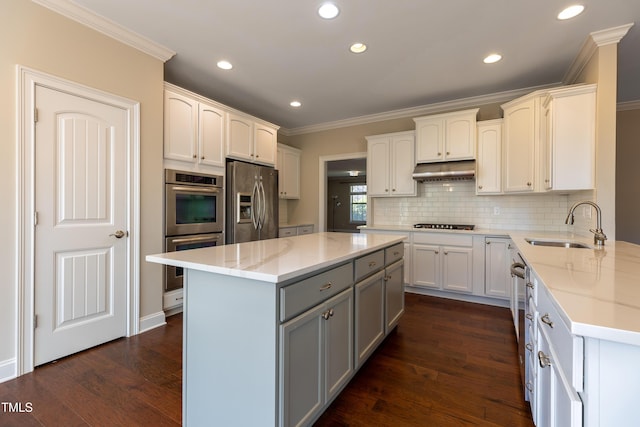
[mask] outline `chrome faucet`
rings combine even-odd
[[[602,229],[601,222],[601,210],[599,206],[594,202],[590,201],[581,201],[574,204],[570,209],[567,217],[564,224],[574,224],[574,211],[579,205],[586,204],[591,206],[596,209],[597,221],[596,229],[590,229],[590,232],[594,233],[594,244],[598,246],[604,246],[604,242],[607,238]]]

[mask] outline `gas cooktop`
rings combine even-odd
[[[437,229],[460,230],[473,230],[475,226],[474,225],[458,224],[441,224],[421,223],[417,223],[419,224],[414,224],[414,228]]]

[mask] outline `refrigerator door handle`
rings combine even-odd
[[[259,200],[260,196],[259,191],[258,182],[254,180],[254,184],[251,197],[251,218],[254,228],[254,229],[258,229],[260,221],[259,217],[260,213],[259,214],[260,205]]]
[[[266,221],[266,207],[267,209],[266,196],[264,186],[262,181],[260,181],[261,201],[261,214],[260,227],[261,229],[264,225]]]

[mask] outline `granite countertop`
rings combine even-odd
[[[146,260],[150,262],[169,265],[273,283],[280,283],[357,257],[403,241],[405,236],[349,233],[314,233],[306,235],[258,241],[150,255],[146,256]]]
[[[604,247],[597,249],[593,244],[593,239],[564,233],[548,233],[519,231],[509,233],[519,252],[548,290],[552,299],[573,334],[635,345],[640,345],[640,246],[620,241],[607,241]],[[526,238],[557,239],[574,241],[590,245],[590,249],[535,246],[526,243]]]

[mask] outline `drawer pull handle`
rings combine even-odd
[[[532,343],[527,343],[525,346],[527,350],[533,352],[533,347]]]
[[[540,351],[539,350],[538,355],[539,363],[541,368],[545,368],[546,367],[551,366],[551,361],[550,357],[545,354],[544,352]]]
[[[319,290],[322,291],[330,289],[332,287],[332,283],[330,282],[326,283],[325,285],[321,286]]]
[[[533,319],[533,318],[532,314],[528,313],[525,316],[527,319],[532,321]]]
[[[400,252],[398,251],[394,251],[393,254],[395,256],[399,256]]]
[[[527,382],[526,384],[526,388],[531,392],[533,392],[533,384],[531,382]]]
[[[322,314],[323,319],[327,320],[334,315],[334,309],[332,308]]]
[[[554,327],[554,323],[550,318],[548,313],[541,317],[541,321],[546,324],[552,328]]]
[[[369,261],[369,265],[370,269],[371,267],[375,267],[377,264],[377,262],[375,261],[371,261],[370,263]]]
[[[534,284],[531,282],[527,282],[526,285],[528,288],[533,289],[534,289]]]

